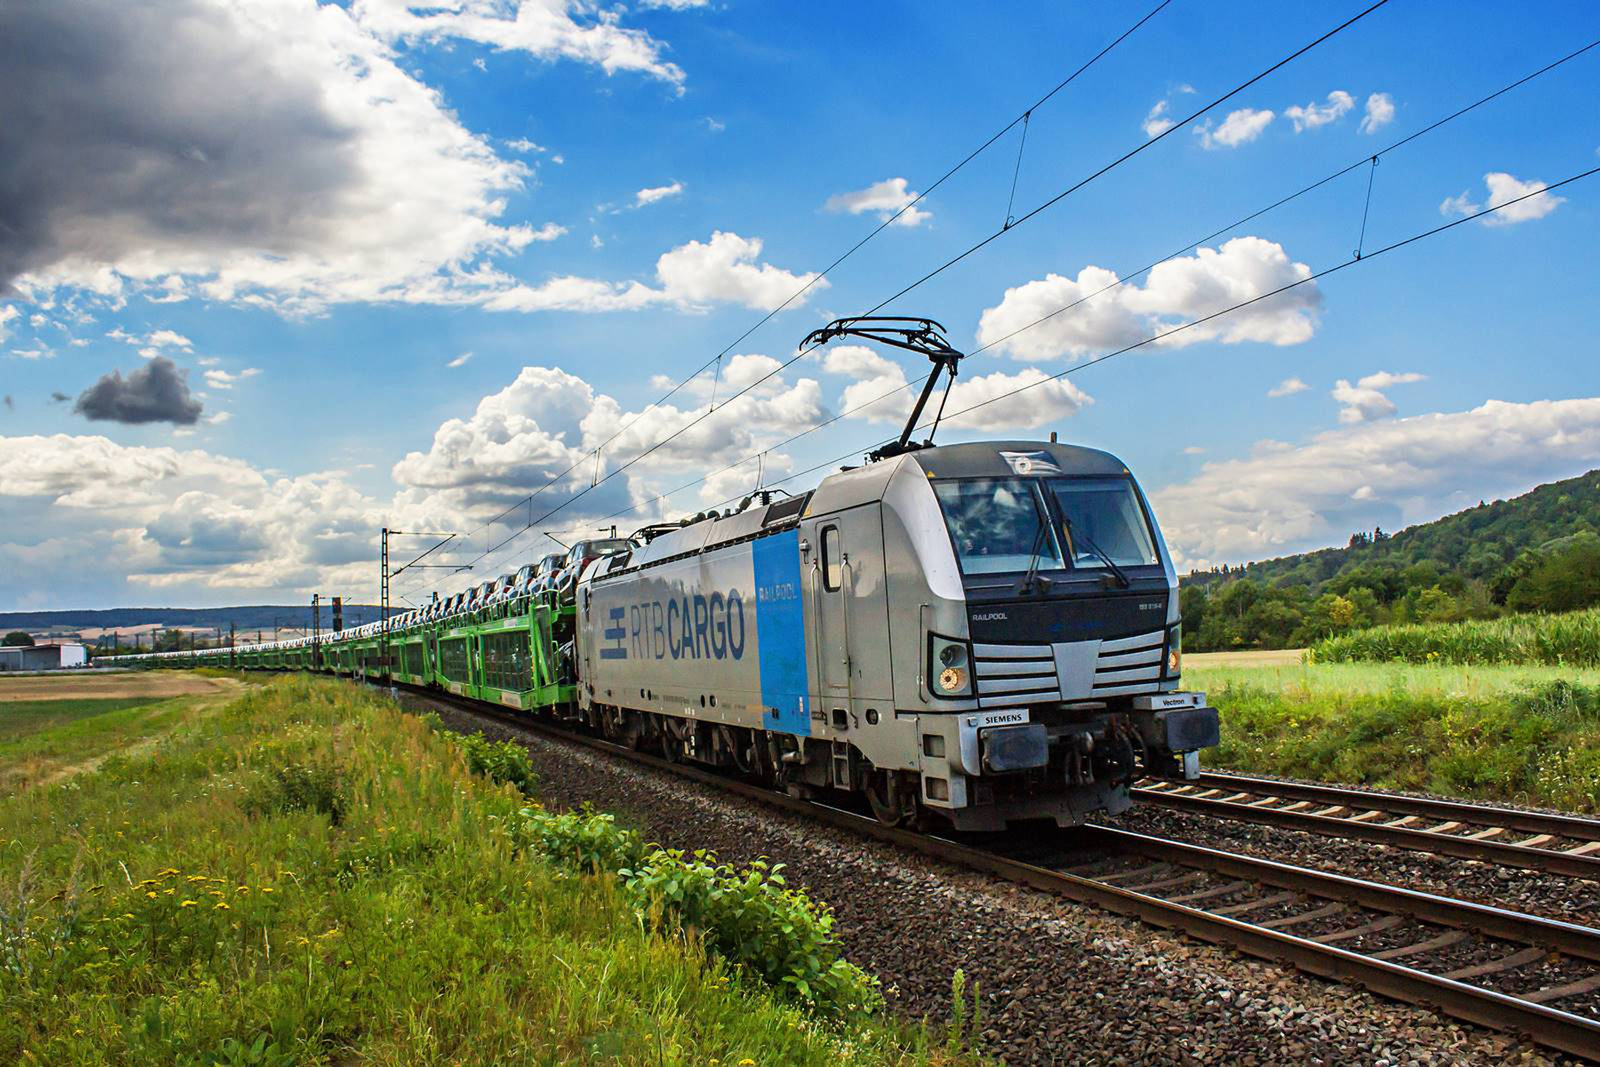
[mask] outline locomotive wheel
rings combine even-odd
[[[735,767],[742,775],[752,775],[755,771],[757,764],[755,745],[752,733],[741,728],[722,725],[717,728],[728,751]]]
[[[896,827],[906,824],[915,811],[915,800],[908,806],[896,771],[874,770],[868,780],[864,792],[870,809],[877,820],[887,826]]]

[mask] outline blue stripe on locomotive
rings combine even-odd
[[[810,723],[807,669],[808,660],[804,619],[798,529],[754,540],[753,553],[761,699],[767,710],[764,716],[764,728],[804,736],[810,734]]]

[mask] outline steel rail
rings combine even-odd
[[[1600,1019],[1574,1014],[1530,1000],[1153,895],[937,836],[887,826],[866,815],[786,794],[560,728],[459,697],[402,687],[420,696],[544,737],[614,756],[942,861],[986,873],[1062,898],[1099,907],[1271,960],[1287,963],[1307,973],[1363,987],[1377,994],[1429,1007],[1455,1018],[1523,1036],[1543,1046],[1600,1062]],[[1600,961],[1600,930],[1441,896],[1104,827],[1088,827],[1089,838],[1123,855],[1130,853],[1255,881],[1310,896],[1343,902],[1469,932],[1476,932],[1589,961]]]
[[[1208,772],[1192,783],[1153,779],[1133,790],[1137,800],[1178,810],[1281,827],[1566,876],[1600,880],[1600,820],[1380,792]],[[1494,839],[1509,830],[1534,835],[1521,841]],[[1406,825],[1419,818],[1440,820],[1435,827]],[[1556,839],[1579,843],[1563,847],[1543,847]],[[1464,827],[1477,828],[1472,834],[1451,832]],[[1289,807],[1269,806],[1276,800],[1289,801]],[[1305,810],[1319,804],[1323,810]]]

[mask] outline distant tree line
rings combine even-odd
[[[1559,612],[1600,605],[1600,471],[1541,487],[1517,499],[1486,504],[1390,536],[1380,529],[1354,534],[1346,547],[1194,573],[1183,579],[1180,593],[1186,650],[1196,651],[1303,646],[1334,635],[1385,623],[1450,622],[1525,612]]]

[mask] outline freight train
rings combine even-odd
[[[335,634],[232,648],[117,657],[133,665],[315,671],[434,688],[517,711],[569,721],[625,744],[758,779],[795,795],[854,795],[886,824],[942,822],[959,830],[996,830],[1030,819],[1069,825],[1130,805],[1130,785],[1141,776],[1195,777],[1199,751],[1219,742],[1219,719],[1202,694],[1180,688],[1181,646],[1176,574],[1147,499],[1125,465],[1107,452],[1052,442],[1003,441],[920,447],[902,444],[828,477],[804,495],[756,492],[735,508],[645,528],[631,537],[589,541],[404,615]]]

